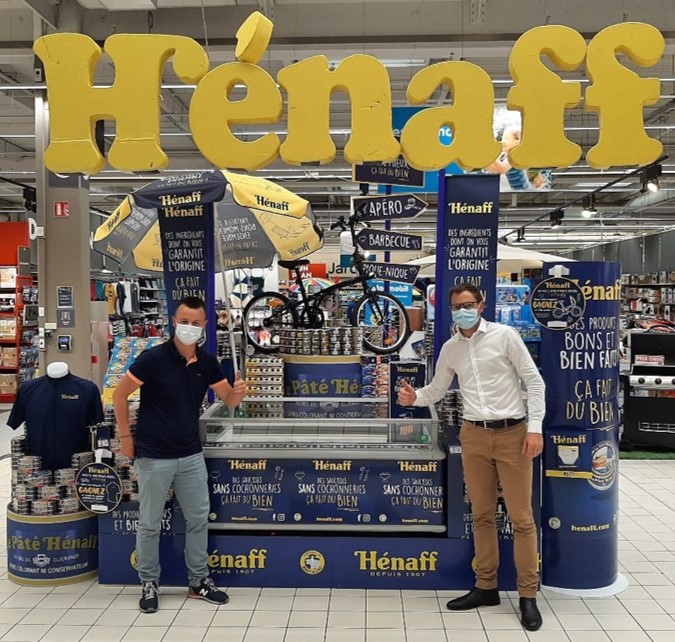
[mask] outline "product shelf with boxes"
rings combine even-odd
[[[534,321],[529,303],[530,288],[527,284],[498,284],[496,291],[496,310],[495,321],[511,326],[518,331],[535,362],[539,367],[541,335],[541,327]]]
[[[0,403],[13,403],[19,386],[24,381],[32,377],[25,370],[24,366],[32,346],[32,337],[25,336],[24,329],[24,313],[27,304],[37,301],[37,289],[32,286],[32,277],[19,275],[17,266],[0,266]]]
[[[663,271],[646,274],[622,274],[622,313],[628,315],[657,317],[671,322],[675,321],[675,271]]]

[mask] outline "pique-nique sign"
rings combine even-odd
[[[237,31],[236,61],[210,69],[206,50],[190,37],[152,34],[114,34],[105,41],[105,51],[115,66],[115,80],[111,87],[94,87],[92,81],[103,51],[90,37],[75,33],[56,33],[38,38],[33,49],[45,67],[50,114],[50,144],[44,155],[45,167],[54,172],[96,174],[104,168],[104,159],[96,144],[93,124],[100,120],[116,120],[116,136],[106,159],[113,168],[126,171],[161,170],[170,164],[160,142],[161,73],[169,58],[180,82],[196,85],[190,104],[189,122],[196,147],[213,166],[254,170],[270,164],[280,156],[286,164],[331,163],[337,151],[329,132],[330,98],[334,90],[347,92],[351,102],[351,134],[343,152],[347,163],[392,162],[401,154],[413,168],[430,172],[455,162],[465,169],[487,168],[503,151],[493,132],[494,89],[490,76],[480,67],[466,61],[446,61],[428,66],[412,76],[406,91],[410,105],[425,104],[441,85],[451,88],[452,105],[424,109],[407,120],[399,140],[393,134],[390,78],[384,65],[371,55],[358,54],[347,57],[332,71],[325,56],[314,56],[281,69],[276,80],[257,64],[269,45],[273,24],[257,11]],[[564,113],[582,102],[582,84],[578,81],[565,81],[541,60],[545,55],[552,66],[568,73],[585,64],[585,76],[591,81],[583,96],[583,108],[598,115],[600,136],[585,158],[594,168],[651,163],[660,157],[664,146],[645,132],[643,107],[657,102],[661,92],[659,78],[642,78],[618,61],[619,53],[639,67],[653,67],[665,53],[665,39],[655,27],[642,23],[624,23],[603,28],[588,44],[579,32],[564,26],[547,25],[533,28],[516,40],[508,63],[514,82],[507,95],[507,108],[522,112],[522,141],[508,156],[512,167],[565,167],[579,161],[583,149],[565,136]],[[278,123],[283,113],[282,89],[287,94],[287,137],[282,143],[276,133],[268,133],[249,143],[238,139],[231,129],[237,125]],[[443,126],[452,128],[452,144],[444,146],[437,135]],[[229,92],[236,85],[245,85],[246,98],[230,101]]]

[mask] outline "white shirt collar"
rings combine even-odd
[[[481,316],[479,325],[476,331],[473,336],[477,333],[483,333],[487,332],[488,326],[488,322]],[[461,333],[461,331],[455,324],[453,327],[453,336],[457,336],[461,340],[467,341],[471,339],[466,337]]]

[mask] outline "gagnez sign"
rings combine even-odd
[[[70,33],[51,34],[37,39],[33,49],[45,67],[50,114],[50,143],[43,160],[51,172],[95,174],[103,169],[105,161],[94,141],[94,123],[100,120],[116,120],[116,136],[106,159],[113,168],[125,171],[163,170],[170,162],[160,143],[161,74],[169,58],[180,82],[196,85],[190,104],[189,119],[193,140],[204,157],[215,166],[252,171],[281,158],[287,164],[332,163],[337,151],[329,133],[330,99],[332,91],[347,91],[351,102],[351,134],[343,152],[348,163],[391,162],[401,154],[414,169],[433,171],[455,162],[466,170],[487,167],[501,154],[501,145],[493,136],[494,88],[490,77],[480,66],[464,61],[447,61],[431,65],[415,74],[406,89],[410,105],[424,104],[441,85],[449,86],[453,105],[428,108],[412,116],[400,133],[400,141],[393,135],[391,87],[386,67],[375,58],[361,53],[347,57],[332,71],[326,56],[314,56],[281,69],[276,80],[257,64],[269,45],[273,24],[257,11],[237,31],[236,62],[225,63],[209,71],[208,55],[196,41],[184,36],[144,34],[114,34],[105,41],[105,52],[115,65],[115,81],[111,87],[93,87],[94,71],[104,52],[89,36]],[[578,32],[565,26],[541,25],[520,36],[510,53],[509,66],[514,81],[507,98],[507,107],[521,112],[523,125],[521,143],[510,153],[510,162],[516,168],[568,166],[580,160],[583,150],[564,135],[564,113],[582,102],[581,82],[565,82],[541,61],[544,55],[555,68],[568,72],[583,67],[590,82],[584,93],[584,110],[598,114],[600,136],[585,158],[594,168],[651,163],[660,157],[664,147],[644,131],[643,108],[658,101],[661,86],[658,78],[642,78],[619,62],[617,53],[625,55],[635,65],[646,68],[655,65],[665,52],[665,39],[655,27],[642,23],[624,23],[603,28],[588,44]],[[282,89],[287,96],[287,135],[283,143],[276,133],[267,133],[252,141],[238,140],[232,126],[279,123],[283,112]],[[444,127],[451,127],[454,139],[448,147],[439,142],[438,131]],[[246,86],[246,98],[230,101],[229,92],[236,84]]]

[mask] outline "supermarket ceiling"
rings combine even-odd
[[[576,248],[675,227],[675,2],[671,0],[377,0],[53,0],[0,0],[0,176],[25,184],[35,183],[34,90],[20,88],[33,83],[32,42],[36,36],[57,30],[85,32],[101,44],[112,33],[168,33],[192,36],[207,48],[212,66],[233,60],[236,30],[251,12],[258,9],[273,19],[275,26],[272,43],[260,64],[274,76],[283,66],[320,53],[337,62],[351,53],[369,53],[381,59],[391,76],[394,106],[406,106],[405,89],[412,76],[424,67],[442,60],[466,60],[480,65],[493,78],[496,100],[503,105],[510,85],[508,55],[516,39],[527,29],[544,24],[563,24],[574,28],[588,39],[604,27],[627,20],[647,22],[657,27],[667,40],[666,54],[653,69],[634,69],[642,76],[659,76],[662,94],[657,104],[644,110],[648,133],[663,142],[666,158],[658,192],[645,192],[639,175],[623,176],[634,168],[592,169],[582,160],[573,167],[553,172],[551,190],[502,193],[500,220],[504,233],[526,226],[523,245],[560,253]],[[349,102],[345,94],[335,93],[332,102],[331,132],[339,151],[336,161],[328,166],[295,168],[279,163],[257,172],[310,199],[324,226],[349,210],[350,196],[359,194],[359,185],[351,182],[351,169],[341,156],[350,128]],[[162,143],[171,160],[169,173],[210,167],[197,150],[189,133],[188,112],[192,89],[177,87],[168,67],[162,92]],[[91,207],[111,212],[125,195],[157,176],[130,176],[109,169],[92,179]],[[586,151],[598,140],[597,116],[576,108],[566,113],[567,135]],[[429,211],[406,225],[424,235],[430,250],[435,240],[435,194],[428,194]],[[0,182],[0,216],[14,213],[24,204],[22,187]],[[580,197],[612,182],[596,196],[597,215],[589,219],[582,217]],[[114,79],[114,70],[105,57],[97,72],[96,83],[109,84]],[[563,226],[552,230],[548,213],[566,207]],[[248,140],[271,128],[241,127],[235,131]],[[446,90],[438,90],[428,105],[448,104],[451,100]],[[105,125],[108,145],[114,135],[114,122]],[[587,82],[580,70],[564,77]],[[284,134],[284,122],[272,129]]]

